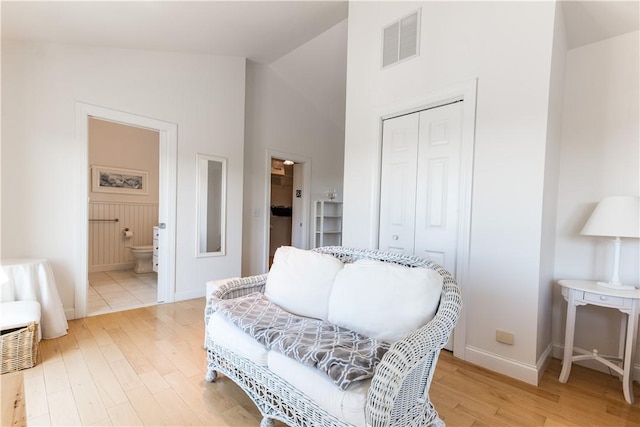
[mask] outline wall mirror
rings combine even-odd
[[[220,256],[225,254],[225,236],[226,222],[225,218],[226,206],[226,171],[227,161],[223,158],[201,154],[197,154],[197,226],[196,257]]]

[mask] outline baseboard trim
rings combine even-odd
[[[539,367],[544,365],[544,359],[541,357],[537,365],[527,364],[492,353],[486,351],[472,346],[467,346],[465,350],[465,360],[469,362],[533,385],[538,385],[539,375]]]
[[[75,315],[75,309],[71,308],[73,309],[66,309],[64,310],[65,316],[67,320],[72,320],[76,318]]]
[[[201,289],[183,292],[179,292],[175,294],[175,300],[173,301],[180,301],[198,298],[205,297],[206,291],[206,287]]]
[[[135,268],[136,263],[134,262],[132,263],[107,264],[88,266],[88,273],[99,272],[110,271],[123,270],[127,270]]]

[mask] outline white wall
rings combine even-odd
[[[313,69],[315,64],[320,67],[341,67],[346,55],[346,23],[341,23],[277,61],[277,67],[248,62],[247,69],[246,94],[245,163],[243,260],[242,271],[244,276],[265,272],[264,253],[266,248],[265,237],[265,215],[269,215],[265,176],[268,165],[267,150],[295,154],[311,160],[311,199],[326,198],[327,191],[337,189],[342,199],[344,132],[335,119],[334,114],[318,107],[331,104],[327,99],[321,104],[310,102],[307,93],[313,93],[312,87],[307,91],[300,87],[302,80],[296,78],[296,88],[281,76],[296,75],[306,69]],[[313,79],[309,79],[306,85],[313,86],[318,83]],[[345,37],[336,37],[335,32],[343,32]],[[308,51],[317,52],[319,55],[307,55]],[[308,206],[309,218],[312,213],[312,206]],[[301,58],[299,63],[291,58]]]
[[[558,193],[560,148],[562,139],[562,125],[567,44],[562,5],[558,2],[556,6],[556,10],[550,80],[547,135],[547,144],[545,158],[545,169],[542,220],[542,227],[540,251],[541,255],[540,266],[539,293],[538,299],[541,303],[538,308],[537,346],[536,355],[538,361],[544,362],[547,354],[552,352],[552,295],[555,284],[554,279],[556,220]]]
[[[89,119],[88,134],[89,145],[88,154],[89,168],[94,165],[145,171],[148,175],[147,188],[147,194],[141,195],[104,192],[94,192],[91,180],[89,184],[89,196],[91,202],[102,201],[152,203],[157,204],[159,199],[159,133],[155,131],[92,118]],[[89,181],[94,177],[90,174]],[[153,230],[149,230],[150,237]]]
[[[571,50],[567,55],[564,115],[557,221],[558,227],[555,262],[555,275],[557,279],[565,278],[595,280],[606,280],[610,279],[613,260],[613,247],[610,239],[584,236],[579,233],[599,200],[610,195],[640,195],[639,68],[639,35],[637,31]],[[578,308],[575,345],[587,349],[597,348],[602,354],[616,354],[620,321],[618,312],[588,306]],[[621,280],[625,283],[637,284],[640,280],[640,245],[637,239],[623,239],[620,269]],[[566,304],[556,288],[554,292],[553,340],[559,347],[563,345],[566,314]]]
[[[176,299],[204,296],[206,280],[240,275],[242,226],[238,213],[242,211],[245,60],[240,58],[135,50],[83,47],[10,41],[3,39],[2,46],[2,257],[44,257],[50,259],[65,310],[73,310],[75,285],[76,233],[87,224],[73,224],[74,209],[80,201],[86,201],[86,194],[79,194],[74,183],[83,161],[75,137],[75,102],[81,102],[178,124]],[[228,158],[228,184],[227,257],[195,258],[196,214],[196,152]]]
[[[546,146],[555,4],[551,2],[350,2],[345,147],[344,244],[348,246],[368,246],[376,239],[370,226],[376,203],[375,184],[379,152],[379,130],[375,118],[376,111],[397,103],[420,99],[431,93],[474,78],[478,78],[469,281],[463,284],[463,296],[466,309],[466,359],[532,382],[537,382],[538,337],[535,332],[540,314],[551,301],[540,301],[539,289]],[[384,70],[380,70],[381,28],[418,7],[422,7],[421,53],[419,57]],[[514,346],[496,343],[495,333],[498,328],[515,334]]]

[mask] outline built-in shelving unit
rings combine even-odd
[[[342,243],[342,202],[332,201],[318,200],[314,202],[314,222],[313,247],[330,246],[340,246]]]

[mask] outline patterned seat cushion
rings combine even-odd
[[[346,389],[351,383],[372,377],[377,365],[388,350],[389,345],[321,320],[298,316],[288,312],[269,301],[261,293],[253,293],[242,297],[226,300],[212,300],[217,314],[221,315],[270,350],[274,350],[296,360],[305,365],[313,367],[323,372],[341,389]]]

